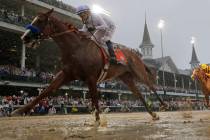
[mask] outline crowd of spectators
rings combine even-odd
[[[91,110],[91,106],[92,104],[90,99],[77,98],[73,98],[68,96],[58,96],[56,97],[48,97],[44,99],[41,100],[30,112],[32,114],[48,114],[50,115],[58,113],[61,114],[65,114],[77,112],[81,113],[83,112],[80,112],[80,108],[86,109],[85,110],[85,112],[89,112]],[[99,105],[102,111],[103,110],[108,108],[109,111],[117,112],[121,111],[122,112],[143,111],[146,111],[141,101],[139,100],[130,100],[124,99],[120,100],[116,99],[100,99],[99,101]],[[9,96],[0,96],[0,116],[5,116],[7,115],[16,108],[20,107],[23,105],[25,105],[30,102],[36,97],[34,96],[29,97],[27,93],[25,93],[21,96],[15,96],[17,95]],[[205,109],[203,101],[195,101],[188,99],[175,99],[177,100],[164,101],[168,104],[169,107],[169,111],[188,110],[201,110]],[[157,101],[153,101],[149,98],[145,101],[147,101],[147,105],[153,110],[158,111],[160,110],[160,103]]]
[[[37,72],[33,69],[27,69],[21,70],[21,69],[11,65],[0,65],[0,79],[7,80],[7,79],[10,80],[24,81],[24,80],[28,81],[26,80],[32,80],[32,82],[34,78],[35,81],[39,81],[44,83],[48,83],[53,79],[54,75],[52,73],[48,72]]]
[[[57,7],[61,9],[63,9],[67,11],[69,11],[73,13],[75,12],[75,8],[62,2],[61,0],[38,0],[41,1],[50,5]]]
[[[6,22],[13,24],[19,25],[20,26],[24,26],[28,24],[32,21],[32,17],[28,16],[22,16],[19,14],[13,11],[9,11],[6,9],[2,9],[4,8],[0,9],[0,20]]]

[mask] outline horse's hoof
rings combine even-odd
[[[95,127],[99,127],[100,125],[100,120],[96,120],[98,121],[95,121]]]
[[[159,116],[155,116],[157,117],[153,117],[153,121],[159,120]]]
[[[155,120],[159,120],[159,116],[155,113],[153,113],[152,116],[154,118],[152,118],[155,122]]]
[[[160,109],[160,111],[166,111],[165,107],[163,106],[161,106]]]
[[[163,104],[165,105],[160,106],[160,111],[165,111],[169,109],[169,106],[167,104]]]

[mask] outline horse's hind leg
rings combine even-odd
[[[134,73],[136,77],[137,75],[137,79],[139,79],[139,80],[144,82],[149,88],[149,89],[153,91],[155,95],[161,104],[162,106],[160,107],[167,109],[168,107],[169,106],[165,103],[163,101],[159,96],[156,91],[155,86],[154,88],[152,81],[151,83],[148,77],[148,75],[145,68],[143,64],[144,63],[140,61],[142,60],[137,59],[139,60],[133,61],[131,61],[130,64],[131,69]]]
[[[55,78],[49,86],[50,87],[48,87],[44,90],[43,91],[39,96],[34,99],[34,100],[23,107],[16,110],[11,113],[12,117],[14,115],[22,114],[21,113],[27,112],[36,105],[39,101],[45,97],[47,97],[50,93],[55,91],[56,90],[65,83],[65,75],[63,71],[60,71],[56,76]]]
[[[147,111],[153,118],[153,120],[157,120],[160,118],[155,114],[157,113],[152,112],[149,108],[144,98],[141,93],[138,89],[135,84],[134,79],[132,75],[128,73],[125,74],[120,76],[119,78],[125,83],[135,96],[139,97],[144,105]]]

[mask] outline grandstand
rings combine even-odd
[[[60,56],[56,46],[52,41],[48,41],[41,43],[41,47],[34,49],[25,48],[20,39],[20,35],[25,31],[24,26],[29,23],[38,12],[42,12],[52,8],[55,8],[55,15],[66,22],[70,21],[74,23],[75,26],[80,27],[81,23],[80,19],[74,14],[75,8],[65,4],[60,1],[54,0],[9,0],[11,1],[0,0],[0,77],[0,96],[23,96],[26,92],[28,97],[34,96],[38,95],[41,89],[47,86],[54,76],[56,72],[61,66],[59,62]],[[159,59],[151,60],[146,59],[144,60],[147,65],[158,70],[156,85],[158,90],[158,94],[162,96],[165,99],[179,99],[189,97],[194,99],[198,99],[203,97],[196,82],[192,81],[190,77],[190,72],[178,70],[170,57],[165,57],[164,60]],[[135,99],[123,84],[115,81],[110,81],[98,85],[102,99],[111,99],[118,100],[127,99],[133,100]],[[64,86],[52,96],[56,96],[60,95],[65,97],[66,93],[69,98],[81,98],[85,99],[88,98],[87,92],[87,88],[81,81],[76,81]],[[160,62],[165,61],[171,70],[165,72],[165,78],[166,84],[165,86],[166,92],[162,91],[163,80]],[[139,85],[139,87],[146,98],[151,95],[143,85]],[[48,55],[46,56],[46,51]]]

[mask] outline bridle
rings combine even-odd
[[[48,17],[46,22],[45,25],[42,30],[38,27],[32,24],[40,17],[37,16],[32,23],[26,26],[26,30],[27,29],[31,30],[32,34],[32,35],[36,41],[36,42],[40,42],[42,40],[48,40],[54,37],[57,37],[63,35],[67,33],[73,32],[77,33],[79,32],[77,28],[70,24],[66,25],[67,27],[68,25],[68,29],[65,31],[64,31],[57,33],[55,30],[55,28],[52,22],[54,21],[49,17]]]

